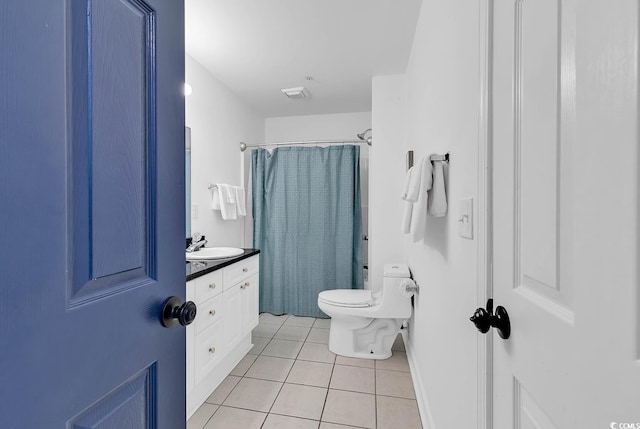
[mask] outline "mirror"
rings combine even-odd
[[[190,211],[191,203],[191,131],[190,127],[185,127],[185,199],[186,215],[185,219],[186,229],[186,238],[191,238],[191,209]]]

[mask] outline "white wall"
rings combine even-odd
[[[191,204],[198,207],[198,216],[194,219],[192,210],[191,228],[192,232],[198,231],[206,236],[209,246],[245,246],[244,217],[235,220],[222,220],[220,212],[211,210],[211,192],[207,188],[208,183],[228,183],[234,185],[242,185],[242,156],[238,146],[240,141],[251,142],[264,140],[264,119],[246,105],[202,66],[187,54],[186,59],[186,81],[193,87],[193,93],[186,98],[186,125],[192,129],[191,180]]]
[[[357,134],[371,127],[371,112],[358,112],[354,113],[329,114],[265,118],[265,142],[271,142],[283,141],[316,140],[357,139]]]
[[[406,167],[405,156],[406,151],[405,144],[405,75],[373,77],[372,90],[372,124],[374,131],[374,142],[370,151],[370,248],[369,281],[375,291],[382,286],[383,265],[387,263],[406,262],[406,257],[403,247],[403,241],[400,229],[403,207],[399,196],[404,180]]]
[[[468,319],[477,306],[478,270],[478,242],[459,237],[457,217],[460,199],[474,197],[474,210],[478,199],[479,83],[479,2],[472,0],[449,2],[423,1],[406,75],[373,78],[373,126],[376,131],[376,144],[371,153],[372,258],[375,271],[379,271],[384,258],[405,256],[420,290],[415,299],[414,315],[410,323],[408,348],[423,422],[427,428],[478,427],[477,384],[477,332]],[[424,239],[416,244],[399,232],[401,209],[398,195],[404,178],[405,152],[413,149],[416,164],[423,156],[451,152],[451,164],[445,171],[449,212],[445,218],[428,218]],[[402,86],[405,90],[406,100],[403,106]],[[474,226],[477,230],[477,210],[474,216]],[[404,248],[404,256],[395,247]]]
[[[420,287],[420,293],[415,302],[415,310],[410,332],[410,345],[426,401],[431,411],[435,429],[450,427],[453,421],[457,427],[475,427],[477,423],[477,332],[468,319],[477,306],[478,270],[477,242],[459,237],[457,217],[460,199],[470,197],[477,203],[479,98],[479,8],[482,3],[474,0],[451,2],[424,1],[422,6],[407,72],[407,146],[415,150],[416,160],[431,153],[451,152],[451,162],[446,175],[449,212],[445,218],[428,218],[425,239],[417,244],[405,239],[409,264]]]

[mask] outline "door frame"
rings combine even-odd
[[[477,219],[478,255],[478,272],[477,305],[484,308],[488,299],[493,296],[492,266],[493,235],[492,222],[492,87],[493,35],[493,0],[479,0],[479,42],[478,46],[479,58],[479,99],[478,150],[478,215]],[[493,336],[491,332],[485,335],[477,335],[477,371],[478,429],[491,429],[493,425]]]

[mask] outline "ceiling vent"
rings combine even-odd
[[[301,99],[308,98],[310,95],[309,91],[304,87],[293,87],[295,88],[291,88],[281,89],[282,93],[286,95],[288,98],[293,99]]]

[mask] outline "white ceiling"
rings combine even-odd
[[[266,117],[371,111],[371,76],[405,72],[419,11],[421,0],[186,0],[186,51],[256,111]],[[279,89],[306,85],[311,94],[310,98],[302,100],[289,100]],[[313,76],[313,81],[306,81],[305,76]]]

